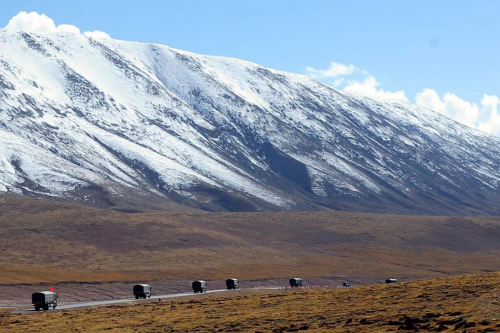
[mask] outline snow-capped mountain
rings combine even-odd
[[[401,101],[379,101],[364,97],[345,94],[302,75],[281,72],[242,60],[194,54],[160,45],[104,39],[93,39],[80,34],[65,33],[35,34],[0,29],[0,192],[56,197],[103,205],[169,201],[209,210],[289,210],[326,208],[386,212],[472,214],[500,214],[500,139],[461,125],[432,111]]]

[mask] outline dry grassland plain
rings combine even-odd
[[[243,280],[278,278],[285,278],[296,275],[307,278],[320,277],[347,279],[369,283],[392,277],[407,279],[435,277],[500,270],[500,217],[471,218],[451,217],[386,215],[336,212],[228,213],[174,213],[156,212],[131,214],[92,208],[62,202],[27,199],[0,199],[0,285],[4,285],[90,281],[126,281],[160,279],[190,279],[202,276],[209,281],[235,276]]]
[[[156,301],[124,305],[66,311],[52,311],[27,315],[0,314],[0,329],[6,332],[74,332],[82,331],[159,332],[271,332],[275,333],[290,332],[392,332],[398,331],[463,332],[500,332],[500,273],[486,273],[478,275],[461,276],[386,285],[380,285],[328,290],[324,289],[262,292],[264,291],[241,291],[160,302]]]

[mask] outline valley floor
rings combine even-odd
[[[408,280],[493,271],[500,271],[500,217],[405,216],[340,212],[224,213],[174,213],[156,212],[128,214],[60,202],[26,199],[0,199],[0,286],[120,281],[125,282],[162,280],[189,281],[193,279],[224,280],[229,277],[236,277],[242,280],[283,279],[298,276],[305,278],[325,278],[337,280],[351,280],[359,284],[372,283],[391,277]]]
[[[343,290],[296,290],[287,292],[250,290],[171,301],[68,311],[64,310],[30,315],[13,315],[1,309],[0,331],[100,331],[112,329],[123,331],[229,332],[234,331],[289,332],[298,330],[352,332],[364,331],[419,330],[499,331],[500,307],[500,275],[492,272],[500,271],[500,217],[405,216],[340,212],[222,213],[167,213],[163,212],[123,213],[60,202],[21,198],[0,200],[0,305],[29,305],[30,293],[54,286],[64,302],[130,297],[131,284],[150,282],[158,293],[167,294],[188,291],[190,281],[201,278],[211,282],[209,287],[215,289],[228,277],[240,278],[244,287],[285,284],[290,277],[300,276],[309,284],[337,284],[347,281],[364,286]],[[376,285],[388,278],[397,278],[405,282],[397,285]]]
[[[0,328],[6,332],[44,332],[97,331],[114,330],[122,332],[289,332],[303,331],[320,332],[432,331],[447,332],[500,332],[500,273],[486,273],[482,274],[433,279],[387,285],[375,285],[333,290],[319,289],[314,290],[262,291],[244,290],[230,293],[206,295],[202,297],[140,303],[135,305],[123,305],[68,311],[52,311],[27,315],[16,315],[5,312],[0,314]]]

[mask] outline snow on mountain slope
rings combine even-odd
[[[376,100],[342,93],[304,76],[276,71],[243,60],[199,55],[158,45],[93,38],[71,33],[32,34],[0,29],[0,191],[98,202],[104,205],[113,205],[124,200],[129,204],[145,196],[159,200],[168,200],[208,210],[249,210],[316,209],[323,207],[338,209],[422,213],[477,214],[496,214],[500,212],[500,140],[454,122],[436,113],[405,102]]]

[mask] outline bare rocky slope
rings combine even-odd
[[[281,72],[237,59],[199,55],[159,45],[104,39],[94,39],[71,33],[34,34],[0,29],[0,193],[68,199],[101,207],[142,207],[175,210],[182,206],[212,211],[299,210],[337,209],[378,212],[469,215],[478,214],[498,214],[500,210],[500,139],[461,125],[432,111],[401,101],[381,101],[345,94],[302,75]]]

